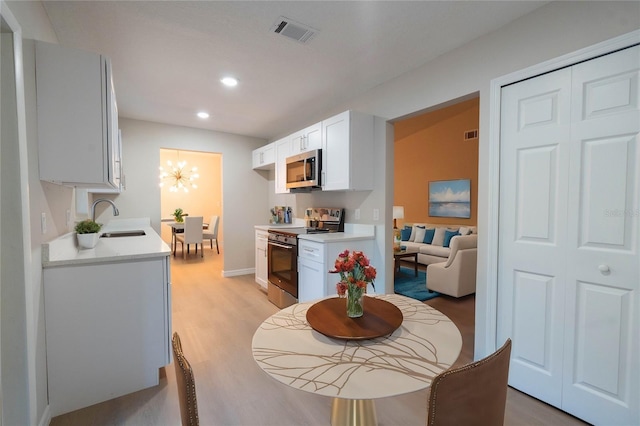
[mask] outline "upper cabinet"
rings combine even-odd
[[[373,154],[374,120],[373,116],[352,111],[347,111],[322,121],[322,162],[323,166],[322,185],[323,190],[373,190]]]
[[[96,189],[120,190],[122,166],[118,126],[118,114],[109,58],[102,55],[42,42],[36,42],[36,69],[39,163],[40,179],[66,185]]]
[[[276,151],[275,142],[270,143],[253,151],[252,161],[253,169],[258,169],[262,170],[273,169],[275,164],[276,158]]]
[[[320,149],[322,146],[322,123],[317,123],[293,134],[288,137],[291,141],[290,152],[289,156],[291,156],[316,149]]]

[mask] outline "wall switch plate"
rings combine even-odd
[[[356,220],[360,220],[360,209],[355,209],[355,218]]]
[[[42,212],[41,215],[41,233],[44,234],[47,232],[47,222],[46,213]]]
[[[373,220],[375,221],[379,220],[379,209],[373,209]]]

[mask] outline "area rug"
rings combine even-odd
[[[395,293],[403,295],[421,301],[425,301],[440,295],[438,292],[430,292],[426,287],[426,272],[418,270],[418,277],[415,277],[414,268],[401,267],[400,272],[395,275],[394,284]]]

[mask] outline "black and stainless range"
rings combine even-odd
[[[272,228],[268,230],[267,262],[268,274],[268,285],[267,290],[268,300],[280,308],[287,307],[298,302],[298,272],[297,268],[298,234],[312,234],[344,231],[344,209],[328,208],[309,208],[306,212],[307,227],[300,227]]]
[[[270,301],[280,308],[283,308],[291,305],[297,303],[298,291],[297,256],[297,234],[304,231],[302,227],[298,229],[268,229],[268,252],[267,256],[268,264],[268,286],[267,293],[269,302]]]

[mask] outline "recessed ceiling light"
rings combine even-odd
[[[198,111],[197,116],[200,118],[204,119],[209,118],[210,115],[206,112],[199,112]]]
[[[226,77],[220,80],[224,85],[225,85],[229,87],[233,87],[237,85],[238,84],[238,80],[232,77]]]

